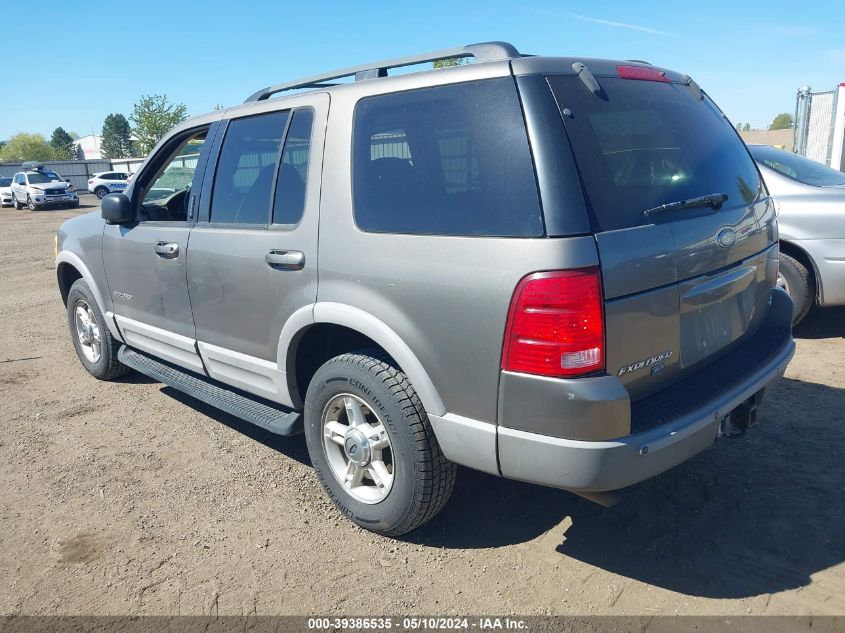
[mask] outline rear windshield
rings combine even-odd
[[[586,193],[596,231],[608,231],[675,219],[711,210],[692,209],[646,217],[643,211],[668,203],[714,193],[728,194],[725,209],[747,204],[757,199],[762,189],[757,169],[731,125],[708,98],[698,100],[687,86],[671,83],[598,77],[604,95],[596,96],[575,76],[553,76],[548,79],[561,110],[568,109],[563,118]]]
[[[754,158],[761,164],[801,183],[819,187],[845,185],[845,173],[831,168],[799,155],[769,146],[749,146],[749,150]]]

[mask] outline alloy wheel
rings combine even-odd
[[[390,438],[381,419],[364,400],[354,395],[345,393],[333,397],[324,408],[321,420],[323,448],[332,473],[337,480],[352,497],[363,503],[374,504],[382,501],[389,495],[395,476],[395,466]]]

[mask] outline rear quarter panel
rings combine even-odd
[[[325,151],[319,251],[320,271],[318,302],[336,302],[356,307],[377,317],[401,337],[417,357],[431,379],[448,412],[492,423],[496,418],[502,342],[509,304],[515,287],[521,278],[532,271],[592,266],[598,263],[594,240],[591,236],[570,238],[486,238],[366,233],[358,229],[353,220],[350,165],[353,113],[357,99],[379,92],[427,86],[429,72],[381,80],[367,89],[354,85],[333,91]],[[443,83],[509,75],[507,64],[490,63],[456,73],[435,71]]]

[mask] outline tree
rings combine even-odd
[[[782,113],[777,115],[774,119],[772,123],[769,127],[769,130],[789,129],[793,127],[793,118],[791,114],[787,113]]]
[[[50,144],[54,151],[55,158],[61,160],[73,160],[77,157],[73,137],[61,127],[57,127],[53,132],[51,137]]]
[[[101,152],[104,158],[126,158],[131,157],[132,153],[131,129],[129,123],[124,115],[117,113],[110,114],[105,118],[102,130],[101,145]]]
[[[743,127],[742,128],[742,123],[738,122],[739,123],[736,123],[735,127],[738,132],[741,131],[742,131]]]
[[[52,160],[56,158],[54,149],[46,140],[44,136],[40,134],[35,134],[19,133],[11,138],[0,151],[0,161],[14,162],[29,161],[41,161]]]
[[[433,69],[464,65],[469,63],[467,59],[458,57],[453,57],[449,58],[433,61]]]
[[[142,95],[140,101],[135,104],[133,114],[129,117],[133,125],[132,131],[136,139],[136,144],[139,154],[144,155],[149,153],[160,139],[172,128],[187,118],[187,107],[183,104],[175,104],[168,101],[166,95]]]
[[[743,126],[743,131],[749,131],[751,130],[751,126],[750,123],[745,123]]]

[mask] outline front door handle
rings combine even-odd
[[[301,270],[305,264],[305,255],[300,251],[276,250],[272,250],[265,255],[265,261],[271,268],[287,270]]]
[[[154,249],[157,255],[166,259],[170,259],[177,258],[179,253],[179,245],[174,242],[168,242],[160,241],[155,244]]]

